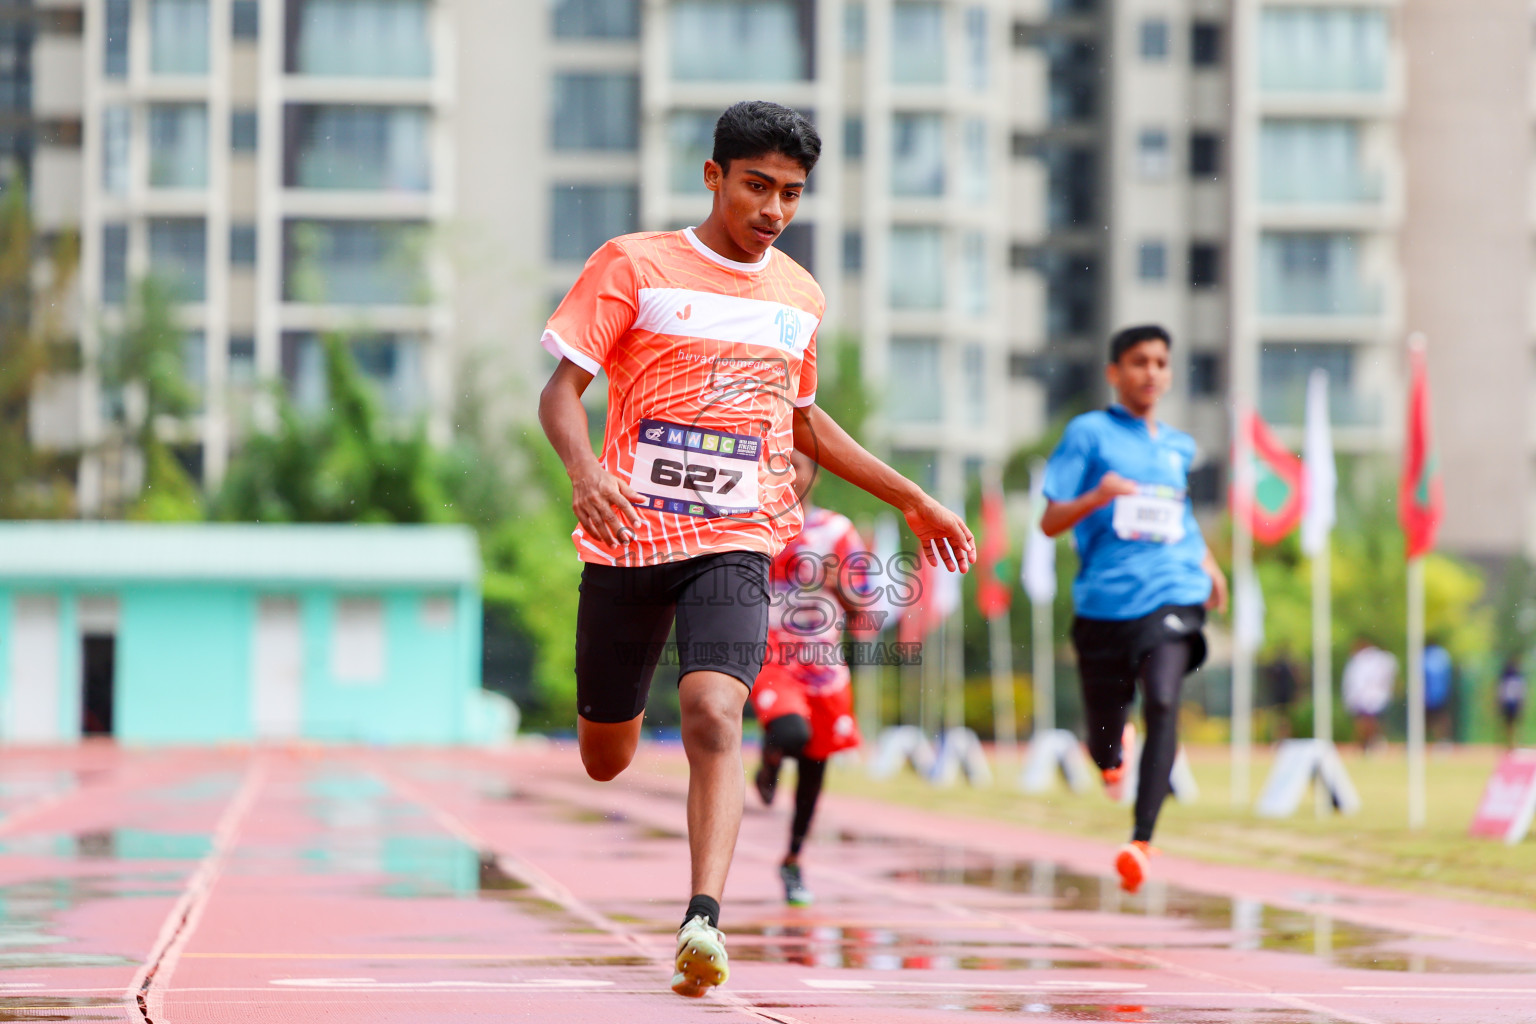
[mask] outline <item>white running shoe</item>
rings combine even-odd
[[[717,928],[710,925],[706,917],[700,914],[694,916],[679,929],[675,966],[676,972],[671,983],[672,990],[678,994],[691,997],[702,997],[709,988],[723,984],[729,978],[729,969],[723,933]]]

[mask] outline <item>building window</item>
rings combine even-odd
[[[231,30],[232,38],[238,40],[256,40],[259,36],[259,0],[234,0],[231,7]]]
[[[970,89],[980,92],[987,89],[989,82],[987,15],[986,9],[981,7],[971,7],[966,9],[965,18],[967,69]]]
[[[674,0],[671,9],[671,45],[673,78],[679,81],[788,82],[812,78],[813,20],[811,6],[792,0]]]
[[[1159,283],[1165,281],[1167,276],[1167,245],[1161,241],[1145,241],[1140,244],[1138,251],[1138,279],[1147,283]]]
[[[944,5],[932,2],[912,2],[908,0],[898,0],[892,7],[892,80],[897,84],[942,84],[946,78],[945,55],[946,44]]]
[[[1044,151],[1048,182],[1047,195],[1047,223],[1051,230],[1095,226],[1099,191],[1097,187],[1098,156],[1093,146],[1071,146],[1052,144]]]
[[[1187,476],[1187,493],[1192,504],[1201,507],[1208,507],[1220,504],[1224,499],[1222,484],[1222,467],[1220,463],[1212,461],[1191,469]]]
[[[256,350],[254,335],[230,335],[228,343],[228,366],[227,377],[230,384],[237,386],[247,386],[254,383],[256,376],[255,356]]]
[[[1270,422],[1282,425],[1298,425],[1304,423],[1307,382],[1314,370],[1323,369],[1329,376],[1329,416],[1335,426],[1374,426],[1380,421],[1380,402],[1358,391],[1355,378],[1357,365],[1355,346],[1343,343],[1293,342],[1270,342],[1263,345],[1260,356],[1260,412]]]
[[[380,333],[355,335],[349,339],[348,348],[361,375],[392,416],[407,417],[419,414],[424,402],[423,380],[427,379],[423,363],[423,338],[410,334]],[[320,336],[311,332],[285,332],[281,339],[281,371],[284,383],[296,407],[308,413],[324,409],[329,398],[325,360],[325,346]]]
[[[253,266],[257,261],[257,228],[255,224],[237,223],[230,226],[229,258],[232,265],[241,266]]]
[[[345,684],[381,684],[385,675],[385,650],[386,638],[383,603],[379,598],[341,598],[336,601],[331,641],[330,670],[335,682]]]
[[[1214,179],[1220,176],[1220,136],[1214,133],[1196,132],[1190,136],[1190,147],[1189,166],[1190,176],[1195,179]]]
[[[987,383],[986,350],[980,343],[969,343],[963,348],[962,371],[965,406],[965,418],[968,425],[975,427],[985,426],[987,422]]]
[[[990,188],[990,159],[987,122],[979,118],[970,118],[965,121],[963,128],[963,142],[961,166],[961,192],[968,201],[980,204],[988,201]]]
[[[149,273],[167,285],[177,300],[184,302],[203,302],[206,290],[206,224],[202,218],[152,218],[148,223]]]
[[[558,151],[634,151],[638,146],[640,87],[638,74],[589,72],[559,72],[554,77],[552,133],[554,148]]]
[[[1198,68],[1208,68],[1220,66],[1221,61],[1221,44],[1222,38],[1221,25],[1215,22],[1195,21],[1191,28],[1191,63]]]
[[[1382,195],[1381,176],[1366,171],[1361,151],[1361,134],[1359,122],[1340,119],[1266,119],[1261,123],[1259,143],[1259,194],[1262,202],[1273,204],[1347,204],[1379,201]]]
[[[208,173],[208,138],[207,107],[202,104],[157,104],[149,105],[148,116],[149,140],[149,186],[156,188],[206,188]]]
[[[639,37],[640,21],[640,0],[555,0],[553,15],[554,36],[558,38],[612,39],[635,39]]]
[[[420,305],[429,299],[424,271],[425,229],[420,223],[397,221],[310,220],[285,223],[283,296],[285,301],[345,305]]]
[[[1261,90],[1268,92],[1360,92],[1379,93],[1385,89],[1390,55],[1391,30],[1388,11],[1378,8],[1365,9],[1340,6],[1265,6],[1259,20],[1259,77]]]
[[[900,226],[892,228],[890,235],[889,256],[890,260],[889,301],[893,309],[936,310],[943,308],[945,273],[942,230],[937,227]]]
[[[1072,124],[1091,120],[1096,116],[1098,94],[1104,80],[1104,63],[1095,44],[1090,40],[1049,37],[1043,47],[1048,64],[1049,116],[1052,124]]]
[[[712,111],[673,111],[669,119],[669,163],[671,191],[676,194],[707,194],[703,179],[704,161],[711,159],[713,150],[713,132],[718,115]]]
[[[942,114],[896,114],[892,120],[893,162],[891,169],[892,194],[898,196],[941,196],[945,189],[945,158],[944,119]]]
[[[1373,315],[1381,310],[1381,297],[1378,290],[1367,288],[1362,281],[1357,255],[1357,240],[1353,234],[1339,232],[1266,232],[1261,235],[1258,255],[1260,312],[1267,315],[1290,316],[1348,316]]]
[[[989,303],[989,279],[985,236],[979,232],[967,232],[962,240],[961,247],[960,305],[963,313],[970,316],[980,317],[986,315]]]
[[[1160,62],[1168,59],[1170,36],[1169,22],[1162,18],[1147,18],[1140,23],[1139,36],[1139,54],[1144,60]]]
[[[105,224],[102,230],[102,301],[107,304],[120,304],[126,300],[128,248],[129,239],[127,226],[123,224]]]
[[[208,0],[151,0],[149,10],[151,45],[151,71],[157,74],[184,75],[201,75],[207,73],[209,64]]]
[[[0,111],[12,111],[26,114],[32,110],[32,86],[33,76],[32,55],[36,30],[30,20],[0,19]]]
[[[1202,288],[1213,287],[1219,284],[1220,274],[1220,248],[1216,245],[1208,243],[1193,243],[1189,250],[1189,284],[1191,288]]]
[[[855,115],[844,118],[844,143],[845,157],[849,159],[860,159],[864,156],[865,126],[864,119],[860,116]]]
[[[287,19],[290,34],[285,63],[288,72],[309,75],[345,77],[426,78],[432,74],[429,0],[288,0]]]
[[[842,255],[842,262],[844,271],[852,273],[862,272],[863,266],[863,233],[857,229],[848,229],[843,232]]]
[[[196,411],[201,411],[205,393],[207,376],[206,335],[202,330],[188,331],[182,338],[182,368],[183,378],[191,390],[195,393]]]
[[[255,109],[236,109],[231,112],[230,139],[232,152],[255,152],[258,146],[258,115]]]
[[[1137,174],[1143,180],[1150,181],[1163,180],[1169,176],[1172,164],[1168,133],[1162,129],[1144,129],[1138,134],[1137,147]]]
[[[863,55],[867,41],[866,8],[862,0],[847,0],[844,7],[844,54],[851,56]]]
[[[426,108],[410,106],[312,105],[290,104],[285,111],[285,136],[284,185],[301,188],[417,192],[426,191],[430,184],[430,117]]]
[[[555,185],[553,191],[550,250],[552,260],[569,262],[583,262],[598,248],[611,238],[635,231],[638,219],[638,188],[633,185]]]
[[[128,76],[129,32],[131,17],[131,0],[105,0],[104,19],[104,37],[103,74],[109,78],[122,78]]]
[[[897,337],[891,339],[889,351],[888,403],[886,408],[892,421],[899,423],[940,423],[944,420],[943,377],[940,355],[941,348],[939,339],[932,337]]]
[[[103,188],[108,194],[123,195],[129,191],[131,170],[130,152],[132,131],[131,109],[126,106],[105,106],[102,111]]]
[[[1221,371],[1221,358],[1217,353],[1195,352],[1189,356],[1189,392],[1192,397],[1207,398],[1219,396],[1222,392]]]

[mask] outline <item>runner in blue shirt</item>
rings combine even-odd
[[[1191,437],[1156,420],[1156,404],[1171,384],[1171,336],[1160,326],[1127,327],[1112,338],[1106,376],[1118,400],[1107,409],[1078,416],[1068,426],[1047,467],[1042,531],[1051,538],[1073,528],[1081,564],[1073,592],[1076,615],[1071,633],[1078,654],[1090,752],[1112,796],[1118,797],[1124,781],[1122,738],[1138,681],[1142,689],[1146,739],[1141,758],[1132,839],[1117,853],[1116,866],[1125,890],[1135,893],[1147,875],[1151,839],[1160,808],[1171,788],[1170,777],[1178,747],[1177,721],[1183,678],[1205,661],[1205,610],[1226,608],[1227,582],[1205,543],[1187,497],[1188,472],[1197,452]]]

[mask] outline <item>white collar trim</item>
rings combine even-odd
[[[758,273],[767,267],[774,251],[771,246],[757,262],[743,262],[731,260],[716,252],[697,238],[694,227],[690,226],[683,229],[684,236],[696,251],[707,259],[725,268],[746,273]]]

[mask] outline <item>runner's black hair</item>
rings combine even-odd
[[[715,128],[712,158],[726,172],[733,160],[776,153],[797,161],[808,175],[818,161],[822,145],[820,136],[810,121],[796,111],[772,102],[757,100],[738,102],[725,110],[718,120]]]
[[[1149,324],[1128,327],[1117,332],[1110,340],[1110,364],[1118,363],[1124,354],[1142,342],[1160,339],[1171,351],[1172,339],[1168,331],[1160,325]]]

